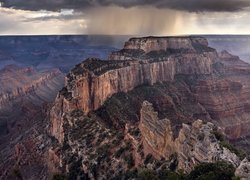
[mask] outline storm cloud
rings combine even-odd
[[[170,9],[181,10],[191,12],[230,12],[242,10],[246,8],[250,7],[250,0],[22,0],[0,0],[3,7],[13,8],[17,9],[34,10],[39,10],[44,9],[42,10],[58,11],[61,9],[72,9],[79,10],[94,7],[113,6],[117,6],[127,8],[141,6],[149,6],[159,8],[166,8]]]

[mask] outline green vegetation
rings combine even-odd
[[[177,173],[173,171],[165,170],[161,171],[159,173],[159,179],[162,180],[177,180],[181,179],[181,176]]]
[[[205,134],[203,133],[198,134],[198,137],[197,137],[199,141],[203,141],[205,137]]]
[[[235,168],[231,164],[221,161],[217,161],[219,162],[211,163],[203,163],[199,165],[196,166],[193,171],[192,171],[188,174],[183,173],[182,171],[175,172],[168,169],[155,170],[151,170],[146,168],[136,169],[131,170],[133,171],[128,171],[124,174],[120,174],[115,178],[113,179],[128,179],[149,180],[238,180],[239,178],[234,176],[234,174]]]
[[[240,159],[241,160],[242,160],[246,157],[246,153],[238,149],[231,144],[226,140],[225,139],[223,135],[224,134],[222,134],[217,130],[215,130],[211,133],[213,133],[218,141],[220,141],[219,143],[221,148],[224,148],[222,147],[226,148],[231,151],[231,152],[236,154]]]
[[[235,168],[232,165],[222,161],[218,161],[220,162],[212,163],[202,163],[194,168],[194,169],[187,177],[188,180],[196,180],[194,179],[201,180],[221,180],[219,179],[227,180],[231,180],[232,177],[234,177]]]
[[[246,157],[246,153],[236,148],[231,144],[225,141],[221,141],[220,144],[221,148],[225,147],[225,148],[229,149],[229,150],[237,155],[240,159],[241,160],[242,160]]]
[[[171,163],[169,167],[169,168],[171,171],[175,171],[177,169],[178,163],[178,154],[176,153],[172,154],[170,157]]]
[[[145,159],[144,163],[145,165],[151,163],[153,163],[154,159],[153,155],[152,154],[148,154]]]
[[[129,154],[129,155],[125,157],[125,161],[127,162],[128,166],[129,170],[130,169],[135,165],[134,159],[132,153]]]
[[[157,176],[156,172],[152,170],[146,169],[140,169],[138,173],[137,179],[138,178],[140,180],[156,180],[158,179]]]
[[[122,146],[115,154],[115,157],[118,158],[122,155],[125,150]]]
[[[52,180],[66,180],[67,178],[65,175],[61,174],[54,174],[52,178]]]
[[[19,180],[20,180],[24,179],[22,177],[21,171],[18,169],[14,169],[13,172],[14,176]]]
[[[224,141],[224,138],[223,134],[221,134],[218,130],[214,130],[213,129],[212,134],[214,134],[217,140],[220,141]]]
[[[59,92],[59,94],[66,98],[67,100],[71,100],[72,98],[72,93],[68,91],[69,90],[65,87],[63,87]]]
[[[135,128],[133,129],[132,127],[130,130],[129,128],[129,133],[133,136],[138,137],[140,135],[140,131],[139,128]]]

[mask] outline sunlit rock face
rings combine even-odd
[[[111,53],[108,60],[102,60],[94,58],[90,58],[75,66],[66,77],[65,87],[59,92],[50,113],[50,133],[55,139],[55,144],[50,150],[51,160],[55,162],[54,170],[69,166],[67,159],[72,155],[70,148],[77,152],[76,159],[81,162],[85,173],[94,176],[89,170],[90,157],[83,161],[82,154],[92,151],[96,152],[98,148],[94,145],[91,150],[86,146],[82,146],[81,141],[90,134],[97,132],[93,125],[90,132],[86,130],[85,121],[100,123],[100,127],[107,127],[126,136],[134,143],[134,150],[138,149],[137,153],[133,151],[133,156],[136,160],[136,166],[142,165],[143,158],[140,158],[140,154],[152,154],[158,161],[163,157],[169,160],[176,152],[178,159],[178,168],[188,172],[201,162],[213,162],[219,160],[224,160],[231,163],[234,167],[238,167],[241,162],[239,155],[225,147],[221,145],[221,140],[217,139],[214,130],[218,129],[230,139],[238,139],[249,135],[249,102],[250,86],[249,82],[250,65],[240,60],[240,58],[225,51],[219,53],[208,46],[206,39],[199,37],[148,37],[144,38],[132,38],[127,42],[122,50]],[[137,139],[129,133],[131,127],[139,129]],[[74,116],[75,112],[80,112],[80,115]],[[76,131],[84,135],[75,134],[74,127]],[[117,159],[112,153],[111,159]],[[72,135],[77,139],[72,139]],[[106,142],[110,142],[113,137]],[[138,151],[139,143],[141,147]],[[101,174],[102,170],[97,173]]]
[[[225,51],[219,53],[214,49],[210,48],[206,39],[201,37],[147,37],[145,38],[133,38],[125,43],[124,49],[110,54],[109,61],[102,61],[98,59],[89,59],[78,65],[67,75],[64,93],[57,101],[61,107],[67,107],[66,109],[72,110],[76,107],[83,110],[86,113],[101,107],[105,101],[117,92],[127,92],[141,85],[146,84],[152,85],[158,82],[172,82],[176,81],[176,77],[182,76],[187,77],[192,77],[194,83],[189,84],[190,90],[197,98],[200,104],[207,110],[214,122],[220,125],[231,139],[233,139],[248,135],[249,123],[249,86],[249,79],[250,65],[242,61],[236,56],[234,56]]]

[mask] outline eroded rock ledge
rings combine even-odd
[[[238,167],[241,161],[237,155],[233,153],[228,149],[220,146],[220,141],[216,139],[216,138],[213,132],[215,128],[214,124],[208,122],[206,123],[201,120],[197,120],[190,125],[183,124],[178,136],[175,140],[173,134],[171,127],[171,120],[165,119],[159,119],[157,114],[154,110],[151,103],[144,101],[141,111],[141,118],[139,127],[144,141],[144,145],[149,153],[155,154],[153,155],[159,158],[163,157],[169,159],[172,154],[177,153],[178,155],[178,168],[183,170],[188,171],[192,170],[194,166],[202,162],[213,162],[221,160],[227,161],[231,163],[236,167]]]
[[[55,161],[56,167],[70,173],[69,166],[75,164],[67,160],[70,158],[75,159],[80,173],[84,172],[91,178],[113,176],[118,167],[121,171],[127,170],[128,166],[121,158],[128,157],[133,160],[132,167],[143,167],[153,163],[144,163],[154,157],[161,161],[162,157],[171,161],[171,155],[176,153],[178,160],[178,168],[188,171],[201,162],[211,162],[222,160],[229,162],[236,167],[240,177],[245,177],[249,175],[244,169],[250,163],[246,159],[241,163],[242,157],[238,153],[223,145],[221,140],[216,136],[215,127],[226,133],[227,137],[235,139],[249,134],[250,117],[249,104],[250,86],[249,82],[250,66],[227,52],[218,53],[208,46],[206,39],[198,37],[184,37],[166,38],[149,37],[145,38],[133,38],[129,40],[121,51],[112,53],[107,61],[91,58],[76,66],[66,77],[66,85],[60,92],[50,113],[51,125],[50,130],[52,135],[57,139],[50,153],[52,161]],[[141,109],[141,104],[146,99],[153,103],[159,111],[160,117],[149,102],[144,102]],[[130,150],[124,151],[125,145],[123,139],[129,142]],[[133,116],[125,116],[127,111],[134,113]],[[114,166],[107,164],[111,158]],[[111,128],[107,128],[106,123],[110,122]],[[162,164],[172,164],[164,160]],[[115,126],[121,122],[124,126]],[[105,155],[99,154],[101,150]],[[114,139],[119,139],[120,144]],[[118,138],[122,134],[124,138]],[[120,104],[119,108],[114,106]],[[125,108],[121,108],[124,104]]]
[[[99,108],[107,98],[118,92],[127,92],[140,85],[145,84],[149,84],[151,85],[157,82],[172,81],[177,74],[184,74],[188,75],[193,74],[211,74],[212,70],[211,65],[217,60],[217,52],[213,49],[208,47],[208,44],[204,38],[199,38],[183,37],[181,38],[152,38],[152,41],[149,40],[144,42],[144,38],[140,40],[141,44],[140,48],[146,53],[160,50],[164,52],[167,52],[169,48],[179,50],[184,48],[188,51],[174,51],[174,53],[166,54],[162,57],[158,54],[154,55],[154,58],[146,57],[143,56],[138,59],[130,53],[132,59],[121,60],[121,56],[128,56],[124,51],[137,49],[137,45],[131,46],[127,43],[135,43],[133,39],[126,43],[124,49],[117,53],[120,55],[115,57],[111,54],[109,61],[102,61],[98,59],[89,59],[78,65],[71,71],[66,80],[66,88],[68,92],[72,94],[72,98],[78,98],[77,106],[87,113],[92,110],[95,110]],[[145,49],[143,46],[149,46]]]

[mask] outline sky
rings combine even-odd
[[[176,35],[199,34],[250,34],[250,0],[0,0],[0,35],[34,35],[65,34],[91,34],[114,35]]]

